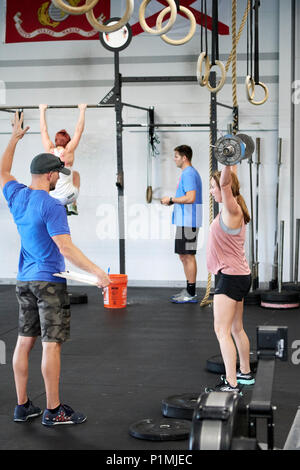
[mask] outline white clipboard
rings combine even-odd
[[[94,276],[75,272],[69,271],[64,271],[66,272],[54,273],[53,276],[54,276],[76,281],[84,283],[91,285],[97,286],[97,278]]]

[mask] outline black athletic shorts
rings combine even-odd
[[[191,254],[195,255],[197,250],[197,240],[198,236],[199,228],[190,227],[186,227],[176,226],[175,245],[175,254]]]
[[[216,286],[214,291],[214,295],[223,294],[237,301],[242,301],[249,291],[251,286],[251,274],[247,275],[229,275],[219,272],[217,281]]]

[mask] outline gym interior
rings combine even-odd
[[[87,415],[87,421],[81,426],[56,426],[53,430],[42,426],[40,417],[25,423],[14,423],[13,418],[16,396],[12,360],[18,333],[18,305],[15,290],[20,249],[20,239],[5,198],[0,196],[1,252],[0,275],[0,450],[83,450],[187,452],[199,450],[300,450],[300,396],[299,251],[300,188],[296,181],[300,171],[299,140],[296,130],[300,123],[299,104],[300,65],[299,38],[300,0],[220,1],[147,1],[145,16],[156,15],[164,8],[175,4],[177,17],[167,36],[178,41],[190,33],[188,20],[179,7],[190,9],[196,19],[194,35],[184,44],[169,44],[159,35],[145,31],[140,27],[141,0],[102,1],[110,15],[101,17],[100,25],[111,18],[116,22],[131,10],[125,25],[131,38],[108,43],[115,33],[97,31],[88,39],[73,32],[72,40],[56,32],[65,30],[63,16],[50,18],[50,12],[60,11],[55,2],[30,1],[31,16],[13,9],[14,0],[0,3],[0,18],[3,35],[0,45],[0,154],[5,151],[12,131],[11,120],[15,112],[23,112],[25,125],[31,127],[18,145],[11,174],[21,183],[30,185],[30,161],[43,150],[40,129],[39,103],[47,103],[48,134],[53,138],[58,128],[74,132],[78,116],[77,104],[87,103],[84,131],[76,152],[76,166],[81,178],[78,214],[67,217],[73,242],[90,259],[108,273],[127,275],[127,288],[125,305],[105,304],[102,290],[78,277],[67,279],[71,305],[71,338],[62,347],[60,390],[62,399]],[[232,393],[226,402],[210,402],[204,388],[214,386],[225,369],[214,329],[213,306],[215,278],[207,272],[206,250],[210,224],[220,209],[211,201],[209,189],[212,170],[223,168],[216,155],[230,134],[235,141],[232,152],[244,154],[235,164],[243,195],[253,221],[247,228],[245,250],[252,276],[252,285],[244,306],[244,325],[251,344],[251,366],[257,382],[234,401]],[[203,224],[199,231],[197,255],[197,303],[181,304],[170,302],[170,298],[186,284],[182,266],[174,252],[173,207],[160,204],[163,196],[174,196],[180,173],[173,162],[174,147],[187,143],[193,150],[193,167],[201,174],[203,195]],[[38,340],[30,356],[29,384],[30,397],[42,410],[45,406],[45,388],[41,371],[42,343]],[[211,70],[210,89],[203,83],[204,59],[199,72],[199,57],[203,51],[220,64]],[[94,29],[84,16],[65,13],[68,21],[81,19],[86,30]],[[91,2],[62,0],[75,8]],[[79,270],[66,260],[66,272]],[[247,136],[246,143],[236,137],[239,133]],[[234,7],[237,20],[233,29]]]

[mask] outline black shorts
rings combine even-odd
[[[175,254],[190,254],[195,255],[197,250],[197,240],[198,236],[199,228],[189,227],[184,227],[179,226],[176,227],[175,244]]]
[[[218,272],[218,278],[215,289],[214,295],[223,294],[237,301],[242,301],[249,291],[251,286],[251,274],[247,275],[229,275]]]

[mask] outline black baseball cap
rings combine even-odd
[[[32,161],[30,166],[30,170],[31,174],[44,174],[48,173],[52,171],[57,171],[66,175],[70,175],[71,171],[65,167],[64,161],[63,163],[60,158],[53,155],[49,153],[43,153],[34,157]]]

